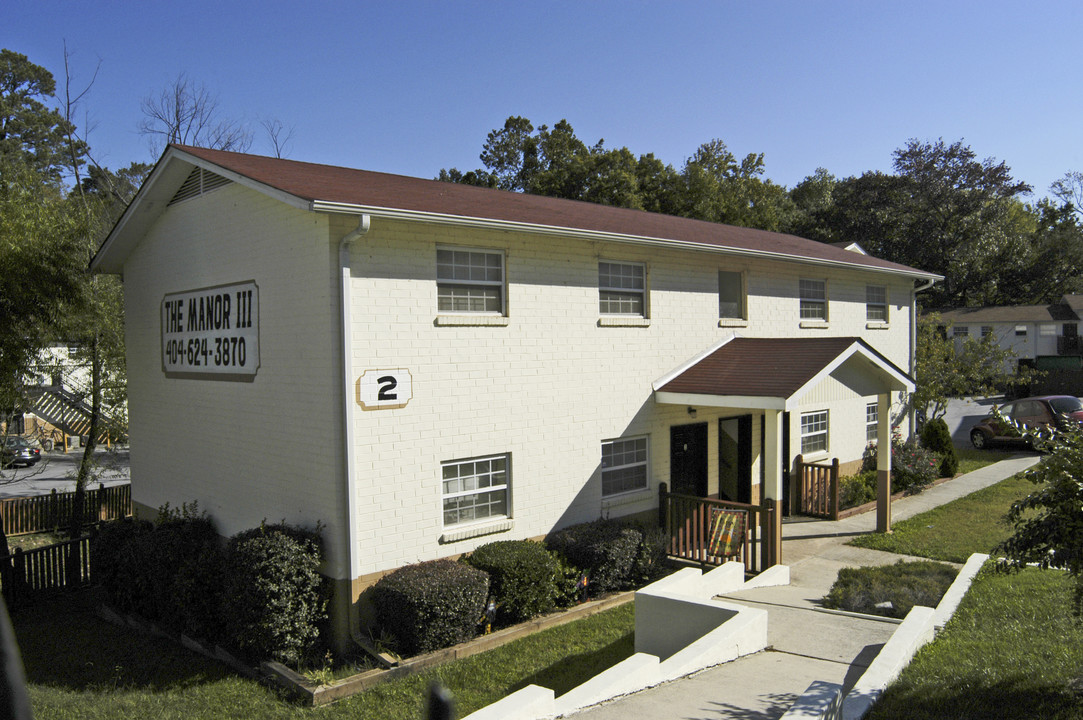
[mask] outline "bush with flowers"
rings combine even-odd
[[[898,430],[892,432],[892,450],[891,479],[892,493],[903,492],[910,494],[917,494],[932,484],[938,475],[940,460],[936,455],[913,440],[903,441]],[[862,461],[862,471],[877,470],[877,443],[870,443],[865,450]]]

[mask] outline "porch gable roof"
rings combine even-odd
[[[653,383],[656,403],[706,406],[789,410],[799,404],[802,397],[843,363],[860,363],[883,381],[884,391],[914,391],[914,381],[909,375],[858,337],[810,338],[748,338],[733,336]]]

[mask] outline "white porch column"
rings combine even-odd
[[[891,435],[890,416],[891,398],[890,393],[879,393],[878,398],[877,452],[877,532],[886,533],[891,533],[891,486],[890,482],[891,460]]]
[[[767,555],[767,566],[781,563],[782,536],[781,527],[783,487],[782,459],[782,431],[783,411],[768,409],[764,412],[765,431],[764,436],[763,460],[765,464],[763,505],[774,508],[774,521],[769,527],[765,526],[762,531],[764,539],[770,539],[770,551]]]

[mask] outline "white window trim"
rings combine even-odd
[[[829,313],[830,299],[829,284],[826,278],[819,278],[801,277],[798,284],[799,288],[798,296],[799,300],[799,308],[798,317],[801,327],[826,327],[830,320],[830,311]],[[810,282],[821,283],[823,287],[823,298],[806,298],[802,286],[802,282]],[[822,303],[823,309],[823,316],[818,318],[807,318],[803,317],[803,309],[806,302],[811,303]]]
[[[436,270],[437,302],[437,325],[506,325],[506,322],[500,322],[499,318],[508,318],[507,253],[501,249],[442,245],[436,245],[437,257],[440,251],[477,253],[500,256],[500,267],[501,281],[444,279],[439,277],[439,261]],[[441,285],[452,286],[496,287],[500,290],[500,311],[439,310],[439,289]],[[492,318],[496,321],[488,322],[478,321],[479,318]]]
[[[830,451],[830,415],[829,411],[825,409],[801,413],[799,419],[799,445],[802,455],[806,458],[824,456],[828,455]],[[814,415],[824,415],[824,430],[806,434],[804,430],[804,418]],[[819,437],[818,436],[822,435],[824,439],[824,448],[805,452],[805,438]]]
[[[619,443],[643,440],[645,448],[645,459],[641,462],[637,462],[609,467],[601,466],[599,478],[601,485],[603,502],[622,497],[650,491],[651,487],[651,459],[649,435],[639,435],[635,436],[620,437],[603,440],[601,444],[603,458],[605,446],[614,443]],[[644,466],[644,486],[607,494],[605,492],[604,477],[606,473],[620,469]]]
[[[879,418],[879,406],[878,402],[866,403],[866,444],[878,441],[878,437],[869,438],[869,431],[872,430],[873,434],[878,436]],[[870,410],[872,419],[870,421]]]
[[[722,327],[728,327],[747,326],[749,316],[747,284],[747,272],[743,270],[728,270],[719,268],[718,273],[719,324]],[[722,316],[721,310],[722,273],[738,276],[740,285],[739,291],[740,299],[740,311],[738,316]]]
[[[642,268],[643,274],[643,288],[639,290],[603,286],[599,278],[598,286],[599,296],[599,304],[598,309],[599,315],[602,320],[616,319],[621,320],[649,320],[650,316],[649,290],[650,290],[649,272],[647,264],[643,262],[598,258],[598,270],[600,275],[601,264],[622,265]],[[607,313],[601,311],[601,296],[603,292],[621,293],[630,295],[635,294],[641,295],[642,301],[642,313]],[[626,326],[624,322],[600,322],[599,326]]]
[[[512,459],[510,453],[497,453],[497,454],[455,459],[441,462],[439,478],[440,488],[440,515],[443,532],[441,538],[462,539],[504,530],[511,528],[512,510]],[[492,460],[501,458],[505,461],[505,481],[503,485],[449,493],[445,493],[443,487],[444,480],[443,471],[446,467],[481,461]],[[505,514],[448,525],[444,524],[444,503],[447,499],[472,496],[500,490],[505,491]]]
[[[880,329],[889,327],[891,315],[890,305],[890,293],[889,288],[885,285],[880,285],[866,284],[866,320],[868,329]],[[868,296],[870,288],[881,288],[883,291],[883,302],[870,302]],[[874,319],[869,317],[869,310],[874,307],[883,307],[883,319]]]

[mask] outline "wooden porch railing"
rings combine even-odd
[[[800,513],[806,515],[834,520],[838,520],[839,512],[839,461],[836,457],[830,464],[804,462],[802,454],[795,457],[795,467],[799,488]]]
[[[709,543],[714,516],[720,510],[744,514],[744,536],[738,558],[744,562],[746,572],[758,573],[781,561],[781,548],[773,548],[774,525],[779,519],[773,507],[752,505],[670,493],[666,484],[662,482],[659,487],[659,522],[669,535],[668,554],[672,557],[708,565],[720,565],[734,557],[711,554]]]

